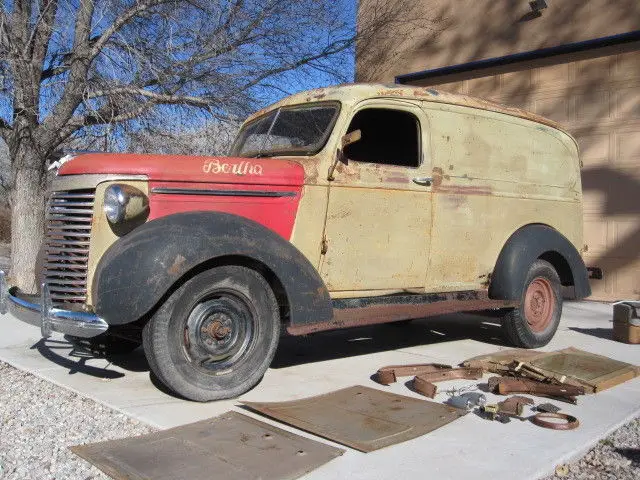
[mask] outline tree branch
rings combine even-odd
[[[110,89],[91,92],[87,95],[87,99],[94,99],[102,97],[111,97],[117,95],[129,95],[145,97],[155,104],[182,104],[195,107],[206,108],[210,107],[216,100],[211,98],[171,94],[155,92],[131,86],[123,86]]]
[[[4,119],[0,118],[0,137],[6,142],[4,143],[9,143],[9,138],[11,134],[12,130],[12,126],[7,122]]]
[[[95,58],[100,52],[111,37],[132,20],[146,11],[154,7],[165,3],[169,3],[172,0],[143,0],[138,2],[133,6],[126,10],[119,16],[114,21],[98,38],[92,48],[90,54],[90,58]]]
[[[89,57],[91,24],[94,10],[94,0],[80,0],[74,31],[73,52],[70,62],[69,77],[60,100],[53,111],[37,129],[41,137],[43,147],[47,151],[54,147],[51,143],[56,136],[56,132],[60,130],[71,118],[81,101],[91,60]]]
[[[38,21],[33,31],[31,39],[29,43],[31,50],[32,65],[38,69],[38,73],[42,72],[44,60],[48,49],[49,44],[54,28],[54,23],[58,8],[58,0],[43,0]],[[37,79],[39,83],[40,78]]]
[[[85,115],[73,117],[65,126],[56,133],[55,141],[57,146],[77,131],[85,127],[119,123],[134,119],[142,115],[154,106],[151,102],[125,112],[120,112],[113,108],[106,106],[96,111],[90,112]]]

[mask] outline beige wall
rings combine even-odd
[[[585,260],[587,264],[604,268],[605,279],[591,281],[595,299],[640,299],[640,142],[640,43],[634,43],[564,56],[513,64],[505,67],[467,72],[455,76],[425,79],[413,83],[420,85],[433,85],[444,90],[482,97],[535,112],[561,123],[576,137],[580,146],[583,167]],[[398,37],[381,32],[382,52],[358,52],[358,81],[391,81],[398,75],[623,33],[640,29],[640,0],[591,1],[547,0],[549,6],[539,18],[527,19],[526,14],[531,11],[527,0],[468,0],[446,1],[426,0],[417,3],[410,21],[421,21],[422,29],[414,27]],[[366,15],[367,1],[362,1],[360,15]]]
[[[416,0],[411,7],[403,6],[404,11],[399,14],[407,18],[403,28],[394,23],[388,30],[381,29],[374,40],[366,42],[366,48],[358,49],[356,81],[392,81],[396,75],[414,72],[528,51],[638,30],[640,26],[640,0],[546,0],[549,8],[543,9],[540,17],[532,18],[529,0]],[[361,0],[359,7],[359,21],[362,25],[378,0]]]

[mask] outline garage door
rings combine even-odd
[[[552,119],[564,125],[577,138],[581,151],[584,199],[585,260],[588,265],[602,267],[605,279],[592,281],[593,299],[640,299],[640,51],[621,54],[577,61],[566,59],[565,63],[439,85],[439,88],[491,99],[499,103],[521,107]]]

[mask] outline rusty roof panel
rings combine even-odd
[[[391,393],[362,386],[354,386],[326,394],[293,401],[272,403],[242,402],[250,408],[270,417],[328,439],[364,452],[368,452],[418,437],[447,424],[465,414],[465,411],[446,405]]]
[[[367,83],[357,83],[353,84],[345,84],[305,91],[289,96],[251,115],[246,121],[249,121],[275,108],[313,102],[335,100],[345,103],[355,103],[370,98],[402,98],[410,100],[415,100],[464,106],[501,113],[533,121],[566,132],[561,125],[549,119],[522,109],[498,104],[481,98],[438,90],[431,87],[420,87],[403,85]]]

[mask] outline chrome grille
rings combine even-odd
[[[90,188],[81,190],[57,191],[52,193],[47,204],[44,262],[44,280],[48,285],[53,305],[85,303],[87,299],[87,272],[95,190]]]

